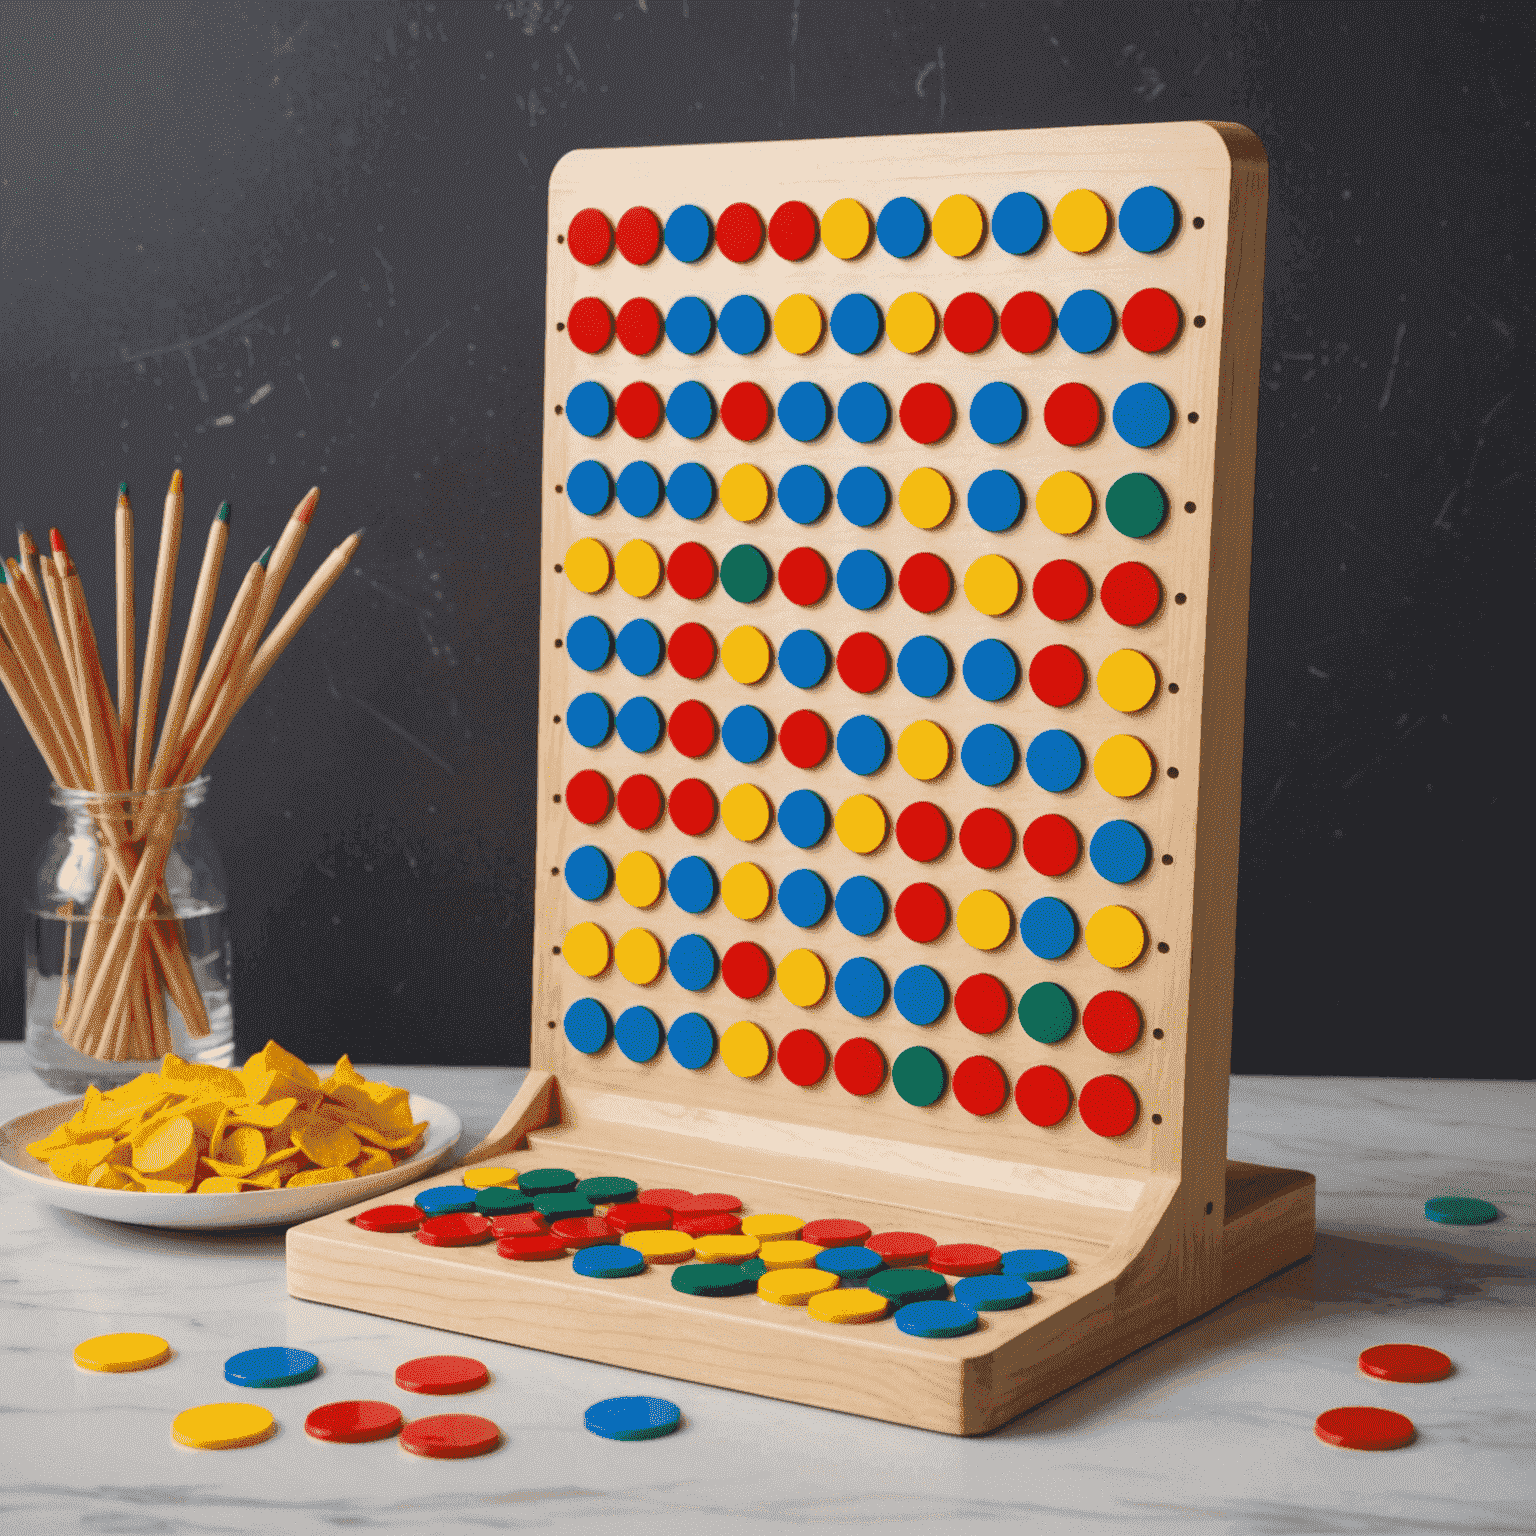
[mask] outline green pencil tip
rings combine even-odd
[[[0,586],[8,585],[8,580],[4,566],[0,563]]]
[[[120,496],[126,498],[129,496],[129,485],[126,480],[119,483],[118,491]]]
[[[231,511],[231,507],[229,501],[223,501],[220,505],[216,515],[218,521],[228,523]]]
[[[259,557],[257,563],[261,568],[266,569],[273,547],[269,545],[263,553]]]

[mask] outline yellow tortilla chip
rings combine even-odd
[[[189,1193],[192,1187],[191,1177],[184,1179],[173,1179],[153,1177],[140,1174],[137,1178],[138,1185],[147,1193]]]
[[[217,1175],[204,1178],[197,1184],[197,1193],[240,1193],[243,1187],[243,1180],[237,1177]]]
[[[55,1153],[74,1144],[75,1138],[65,1125],[60,1125],[43,1137],[27,1145],[26,1150],[32,1157],[45,1162]]]
[[[295,1124],[292,1133],[293,1142],[318,1166],[326,1168],[340,1167],[350,1163],[361,1151],[360,1139],[345,1127],[332,1124],[316,1116],[307,1116]]]
[[[275,1189],[281,1187],[283,1176],[282,1169],[274,1168],[269,1170],[246,1176],[243,1180],[244,1185],[261,1189]]]
[[[270,1040],[263,1049],[248,1059],[241,1071],[242,1078],[254,1073],[278,1072],[312,1089],[318,1089],[320,1081],[317,1074],[304,1061]]]
[[[246,1100],[232,1105],[228,1123],[252,1125],[268,1130],[275,1130],[283,1126],[298,1107],[298,1100],[287,1097],[265,1105],[259,1105]]]
[[[138,1104],[154,1098],[165,1090],[159,1073],[147,1072],[140,1074],[128,1082],[105,1092],[102,1097],[118,1104]]]
[[[263,1164],[267,1154],[266,1143],[261,1131],[255,1127],[240,1126],[225,1137],[221,1158],[208,1157],[204,1161],[218,1176],[243,1177],[253,1172]]]
[[[101,1140],[73,1145],[55,1153],[49,1160],[49,1166],[54,1175],[64,1181],[79,1184],[87,1183],[91,1170],[104,1162],[115,1144],[109,1137]]]
[[[287,1182],[287,1188],[306,1187],[353,1179],[354,1175],[350,1168],[343,1167],[317,1167],[294,1174]]]
[[[193,1121],[185,1116],[177,1116],[169,1120],[135,1146],[132,1165],[139,1175],[170,1181],[190,1181],[196,1169],[198,1157],[197,1134]]]
[[[164,1084],[184,1084],[199,1095],[214,1094],[226,1100],[232,1100],[243,1096],[244,1090],[240,1076],[234,1071],[206,1064],[188,1062],[172,1053],[166,1053],[159,1073]]]
[[[91,1170],[86,1182],[91,1187],[114,1189],[128,1189],[135,1186],[122,1168],[111,1165],[104,1161]]]
[[[411,1126],[401,1134],[390,1134],[358,1121],[348,1122],[347,1128],[364,1143],[397,1151],[418,1141],[429,1127],[430,1122],[421,1122]]]
[[[377,1172],[387,1171],[395,1165],[395,1160],[389,1152],[376,1147],[367,1147],[349,1164],[357,1177],[364,1177]]]
[[[359,1087],[367,1081],[352,1065],[349,1057],[345,1054],[338,1059],[331,1074],[319,1084],[322,1091],[328,1095],[333,1095],[337,1086],[346,1086]]]

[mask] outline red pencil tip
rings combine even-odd
[[[313,487],[300,502],[293,514],[293,520],[305,526],[309,525],[320,494],[318,487]]]
[[[50,528],[50,547],[54,553],[67,553],[65,542],[58,528]]]

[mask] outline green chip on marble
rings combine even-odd
[[[1424,1209],[1426,1218],[1437,1223],[1456,1225],[1479,1225],[1495,1220],[1499,1213],[1493,1204],[1480,1198],[1470,1197],[1442,1196],[1426,1201]]]
[[[723,588],[730,597],[741,603],[751,603],[761,598],[767,590],[771,580],[772,570],[766,557],[754,546],[744,544],[733,547],[724,557],[720,566],[720,578]]]
[[[1072,1029],[1075,1009],[1071,997],[1057,983],[1041,982],[1030,986],[1021,997],[1018,1007],[1019,1020],[1026,1033],[1037,1042],[1053,1044],[1064,1038]]]
[[[932,1105],[943,1095],[946,1084],[946,1072],[943,1061],[927,1047],[913,1046],[902,1051],[896,1058],[891,1070],[892,1083],[898,1095],[907,1103],[920,1107]]]
[[[1167,504],[1163,489],[1149,476],[1138,471],[1121,476],[1111,485],[1105,496],[1105,512],[1112,526],[1123,535],[1142,539],[1157,530],[1166,515]]]
[[[618,1177],[600,1176],[581,1180],[576,1186],[574,1193],[594,1204],[608,1204],[634,1201],[640,1187],[634,1180]]]
[[[864,1282],[864,1287],[891,1301],[893,1310],[914,1302],[947,1298],[949,1287],[945,1277],[925,1268],[897,1268],[879,1271]]]

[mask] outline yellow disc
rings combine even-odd
[[[1152,759],[1145,745],[1135,737],[1122,734],[1107,739],[1096,751],[1092,764],[1094,776],[1103,789],[1120,798],[1134,797],[1146,789],[1152,777]]]
[[[74,1352],[74,1361],[80,1367],[94,1371],[116,1373],[147,1369],[158,1365],[170,1358],[171,1348],[168,1342],[159,1336],[142,1333],[116,1333],[92,1337],[77,1345]]]
[[[761,916],[767,909],[773,896],[767,877],[759,867],[749,862],[743,862],[734,866],[725,873],[721,885],[721,893],[724,906],[733,916],[749,921]]]
[[[779,990],[789,1001],[802,1008],[812,1007],[820,1001],[826,992],[827,976],[826,969],[820,958],[808,949],[801,948],[790,951],[779,962],[776,975]]]
[[[788,1240],[798,1238],[805,1224],[801,1218],[782,1213],[766,1213],[744,1218],[741,1224],[742,1232],[762,1242]]]
[[[883,1318],[887,1313],[890,1304],[886,1298],[866,1289],[839,1289],[814,1294],[808,1301],[808,1313],[819,1321],[843,1324],[863,1323]]]
[[[636,597],[647,597],[655,591],[661,579],[662,563],[656,550],[644,540],[636,539],[623,544],[615,559],[615,571],[619,585],[627,594]]]
[[[964,194],[951,194],[940,203],[933,220],[933,233],[935,241],[945,253],[958,258],[970,255],[980,243],[984,232],[984,220],[980,207],[972,198]]]
[[[1085,480],[1074,472],[1064,470],[1053,473],[1040,486],[1036,494],[1036,510],[1040,520],[1049,530],[1062,535],[1076,534],[1088,521],[1094,509],[1093,492]]]
[[[1097,248],[1105,237],[1108,227],[1108,210],[1102,199],[1095,193],[1086,189],[1077,189],[1068,193],[1058,201],[1052,216],[1052,229],[1059,243],[1069,250],[1078,253],[1087,253]]]
[[[769,487],[767,479],[757,467],[743,462],[730,468],[722,478],[720,489],[720,501],[729,516],[740,522],[751,522],[761,516],[767,507],[769,499]]]
[[[820,225],[821,243],[835,256],[844,260],[850,260],[860,255],[868,245],[872,228],[869,214],[859,202],[851,198],[842,198],[833,203],[823,214]]]
[[[949,739],[943,729],[933,722],[925,720],[911,723],[899,735],[897,745],[897,753],[900,764],[912,777],[924,781],[935,779],[944,772],[949,763],[950,747]]]
[[[987,616],[999,616],[1009,611],[1017,601],[1020,593],[1020,579],[1014,566],[1003,556],[996,554],[986,554],[971,563],[964,578],[965,593],[974,608]]]
[[[1153,698],[1157,689],[1157,675],[1150,661],[1139,651],[1123,649],[1112,654],[1101,664],[1096,677],[1097,688],[1104,701],[1119,712],[1132,713],[1144,708]]]
[[[921,293],[909,292],[901,295],[890,304],[886,317],[886,331],[893,345],[905,353],[918,354],[931,343],[937,331],[937,314],[931,302]]]
[[[773,324],[775,337],[783,348],[793,354],[802,355],[811,351],[821,339],[823,320],[821,309],[813,298],[803,293],[787,297],[776,307]]]
[[[641,1230],[624,1234],[618,1240],[620,1245],[629,1247],[641,1253],[649,1263],[677,1263],[690,1258],[694,1252],[694,1241],[688,1234],[670,1230]]]
[[[753,1078],[761,1074],[768,1065],[771,1053],[767,1037],[758,1026],[748,1021],[738,1021],[726,1030],[720,1039],[720,1053],[722,1061],[731,1073],[741,1078]]]
[[[567,551],[563,563],[566,576],[578,590],[590,594],[599,593],[607,584],[611,574],[611,561],[606,547],[596,539],[588,537],[577,540]]]
[[[813,1295],[836,1289],[839,1283],[837,1276],[817,1269],[770,1270],[758,1279],[758,1295],[763,1300],[782,1306],[805,1306]]]
[[[605,931],[590,921],[577,924],[568,931],[563,941],[562,952],[569,966],[579,974],[592,979],[606,970],[611,958],[610,944]]]
[[[771,820],[771,808],[767,798],[760,789],[750,784],[740,784],[733,787],[723,798],[720,809],[721,819],[727,831],[739,841],[754,842],[765,833]]]
[[[1130,965],[1139,958],[1145,946],[1146,936],[1142,923],[1136,914],[1124,906],[1110,905],[1094,913],[1085,926],[1084,939],[1090,954],[1104,966],[1120,969]]]
[[[213,1403],[185,1410],[175,1416],[172,1425],[172,1436],[177,1442],[197,1449],[226,1449],[254,1444],[269,1437],[277,1428],[275,1416],[266,1408],[247,1403]]]
[[[647,908],[654,904],[661,895],[663,880],[661,867],[653,856],[644,851],[631,851],[620,860],[616,872],[616,886],[621,897],[630,905],[639,908]]]
[[[837,811],[834,824],[838,839],[851,851],[863,854],[871,853],[880,847],[886,837],[887,825],[886,815],[878,802],[868,795],[857,794],[842,802]]]
[[[768,640],[756,627],[743,625],[736,628],[727,635],[720,647],[721,661],[732,678],[744,684],[755,684],[765,676],[771,663],[772,655]]]
[[[826,1250],[820,1245],[796,1239],[765,1241],[760,1248],[760,1255],[767,1270],[800,1269],[812,1267],[818,1255]]]
[[[951,487],[945,477],[938,471],[930,467],[922,467],[911,472],[903,481],[898,494],[899,507],[909,523],[918,528],[926,530],[940,526],[950,514],[953,502]]]
[[[717,1235],[701,1237],[695,1241],[695,1253],[702,1262],[739,1263],[757,1255],[760,1245],[758,1239],[749,1235]]]
[[[1003,898],[988,889],[968,893],[960,902],[955,913],[956,926],[961,938],[975,949],[986,951],[995,950],[1011,935],[1013,924],[1011,909]]]
[[[654,981],[660,973],[662,965],[662,951],[659,941],[647,929],[635,928],[622,935],[615,946],[615,959],[618,969],[625,979],[637,985],[647,985]]]
[[[519,1176],[517,1169],[504,1166],[481,1166],[465,1170],[462,1176],[462,1182],[467,1188],[482,1189],[494,1187],[516,1188]]]

